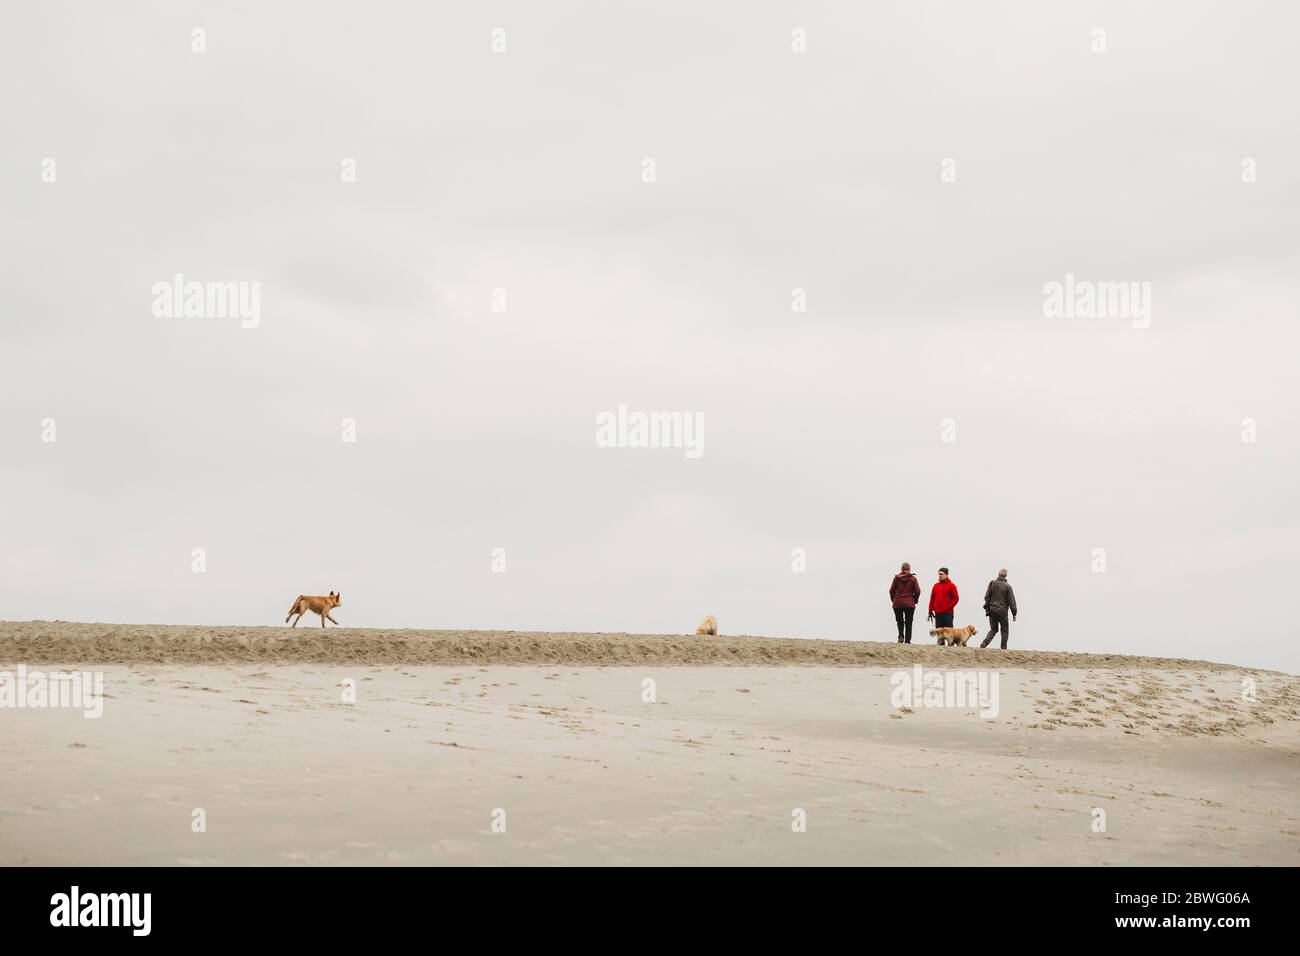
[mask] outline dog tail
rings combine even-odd
[[[929,635],[933,637],[938,636],[939,630],[936,628],[929,631]]]

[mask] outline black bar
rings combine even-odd
[[[30,939],[57,944],[76,932],[76,943],[157,941],[249,944],[254,926],[258,941],[373,944],[398,932],[418,933],[432,945],[446,946],[467,934],[486,945],[514,935],[534,946],[603,928],[635,937],[677,927],[713,939],[799,942],[840,931],[864,941],[904,934],[926,944],[948,940],[963,945],[1032,939],[1026,932],[1051,932],[1037,941],[1053,947],[1088,940],[1227,945],[1278,935],[1293,927],[1292,870],[1236,868],[898,868],[815,869],[592,869],[340,868],[11,868],[0,871],[5,942]],[[101,908],[99,894],[149,894],[148,935],[135,933],[144,928],[142,895],[137,909],[126,909],[120,896],[109,901],[120,913],[119,926],[53,926],[52,919],[69,915],[74,885],[86,919]],[[70,905],[59,911],[58,894]]]

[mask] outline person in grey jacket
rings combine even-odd
[[[1001,630],[1001,649],[1007,649],[1009,634],[1008,611],[1012,620],[1016,620],[1017,606],[1014,592],[1007,580],[1008,571],[1004,568],[999,571],[996,579],[990,582],[986,590],[983,607],[990,620],[991,629],[981,644],[980,648],[987,647],[997,634]]]

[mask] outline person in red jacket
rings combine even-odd
[[[915,576],[911,573],[910,564],[904,561],[900,573],[893,578],[889,591],[898,630],[898,643],[911,643],[913,618],[917,602],[921,595],[921,589]]]
[[[932,587],[928,610],[928,619],[934,622],[935,627],[953,627],[955,608],[959,600],[958,590],[955,584],[949,577],[949,568],[943,567],[938,570],[938,582]]]

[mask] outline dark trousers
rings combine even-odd
[[[999,614],[990,613],[989,617],[991,629],[980,647],[987,647],[1001,629],[1001,648],[1006,650],[1009,636],[1009,622],[1007,612]]]
[[[948,613],[936,613],[934,622],[936,628],[945,627],[953,627],[954,615],[953,611]]]
[[[898,642],[911,643],[913,619],[915,611],[915,607],[894,607],[894,611],[898,632]]]

